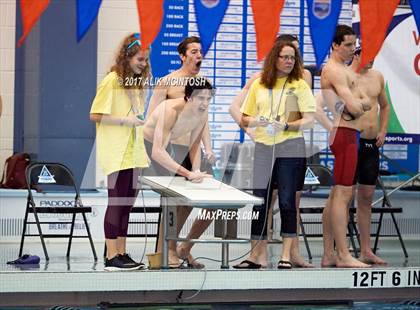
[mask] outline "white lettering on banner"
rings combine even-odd
[[[227,9],[226,14],[241,14],[242,16],[243,10],[242,3],[240,3],[240,6],[236,6],[232,5],[233,3],[234,2],[230,1],[230,4],[228,8]]]
[[[384,161],[380,162],[380,169],[383,170],[387,171],[389,170],[389,166],[387,161]]]
[[[48,228],[50,229],[48,230],[65,230],[70,229],[71,225],[69,224],[59,224],[55,223],[53,224],[49,224]],[[84,223],[75,223],[74,225],[74,229],[77,230],[82,230],[86,229],[86,227]]]
[[[225,32],[242,33],[242,25],[229,24],[225,24],[223,22],[220,26],[219,31],[221,33]]]
[[[240,59],[242,56],[241,52],[233,51],[218,51],[218,53],[217,54],[219,59]]]
[[[64,200],[41,200],[40,202],[40,206],[43,207],[70,207],[74,206],[74,201]]]
[[[283,26],[292,26],[298,24],[299,24],[300,21],[299,18],[288,16],[290,17],[283,17],[280,21],[280,27]]]
[[[242,22],[242,16],[240,15],[228,15],[226,14],[223,20],[223,22],[230,23],[237,23]]]
[[[284,7],[290,6],[291,7],[299,7],[300,5],[299,0],[287,0],[284,5]]]
[[[184,10],[184,6],[182,5],[169,5],[169,9],[174,10]]]
[[[165,16],[169,19],[183,19],[183,15],[169,14],[168,14]]]
[[[240,42],[216,42],[216,48],[219,50],[233,50],[233,51],[237,50],[241,50],[242,48],[242,43]]]
[[[380,270],[356,271],[352,273],[352,288],[369,288],[392,287],[420,287],[420,269],[409,269],[407,270],[397,270],[399,271]]]
[[[325,161],[326,160],[321,160],[320,163],[321,165],[325,166],[331,170],[333,170],[334,165],[334,161],[333,160],[329,160]]]

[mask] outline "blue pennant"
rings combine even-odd
[[[80,41],[86,33],[96,18],[101,4],[101,0],[77,0],[77,41],[80,42]]]
[[[196,19],[202,45],[203,53],[205,55],[209,49],[217,33],[219,27],[225,14],[227,8],[230,0],[195,0],[194,3]]]
[[[328,53],[331,46],[342,5],[342,0],[307,0],[309,24],[310,24],[310,32],[316,59],[317,66],[319,69]]]
[[[420,33],[420,0],[409,0],[410,5],[412,10],[416,25],[419,33]]]

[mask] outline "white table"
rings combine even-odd
[[[205,178],[202,183],[193,183],[182,177],[158,177],[142,176],[142,183],[150,186],[152,190],[161,194],[162,217],[163,227],[163,261],[162,268],[168,268],[168,240],[184,240],[177,238],[176,223],[176,206],[187,206],[210,209],[227,209],[232,210],[239,209],[248,204],[259,205],[263,203],[262,199],[254,196],[218,181],[212,178]],[[188,241],[195,242],[213,242],[222,243],[222,268],[229,268],[228,257],[229,244],[237,240],[206,240],[198,239]],[[224,233],[227,233],[227,220],[225,220]]]

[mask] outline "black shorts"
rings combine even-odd
[[[175,162],[179,164],[187,170],[191,171],[192,165],[189,156],[189,149],[187,146],[174,144],[169,144],[166,149],[168,153]],[[180,176],[168,170],[161,165],[152,158],[152,147],[153,149],[152,143],[145,139],[144,142],[147,153],[151,161],[150,166],[143,170],[143,175],[148,176],[169,176],[173,175]]]
[[[378,174],[379,176],[379,150],[376,144],[376,139],[368,139],[360,138],[359,140],[358,159],[357,164],[356,179],[357,183],[364,185],[376,185]]]
[[[192,163],[190,159],[189,152],[189,147],[185,146],[186,145],[171,144],[172,150],[172,152],[171,156],[177,163],[181,163],[181,167],[182,166],[188,170],[192,171]],[[203,151],[200,148],[201,164],[200,170],[203,172],[206,172],[212,175],[213,173],[212,165],[208,162],[204,155]]]
[[[144,142],[147,154],[150,160],[150,163],[148,168],[143,169],[142,174],[145,176],[170,176],[171,174],[169,170],[168,170],[152,159],[152,143],[145,139]],[[168,145],[167,151],[169,150],[169,146]]]
[[[192,164],[189,155],[189,147],[184,145],[174,144],[170,144],[171,148],[170,156],[179,164],[186,169],[190,171],[192,170]]]

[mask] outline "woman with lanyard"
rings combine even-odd
[[[144,83],[149,75],[149,52],[141,49],[138,34],[131,34],[124,39],[117,54],[115,62],[110,71],[100,83],[90,111],[90,120],[96,123],[96,146],[99,163],[107,177],[108,197],[108,205],[104,220],[104,227],[107,250],[104,269],[109,271],[124,270],[133,270],[143,268],[144,264],[135,262],[126,252],[126,240],[130,211],[135,202],[138,192],[137,185],[140,168],[149,166],[143,140],[143,117],[145,96]]]
[[[277,268],[282,269],[291,269],[290,252],[293,239],[297,236],[297,216],[295,204],[295,194],[297,187],[297,174],[304,164],[305,148],[302,129],[312,127],[315,110],[315,101],[310,88],[302,77],[302,60],[296,47],[290,42],[280,40],[275,42],[264,63],[261,78],[256,79],[251,86],[249,93],[241,110],[242,115],[241,126],[245,128],[256,127],[255,134],[255,146],[253,176],[253,194],[264,199],[264,204],[260,206],[254,206],[253,210],[259,213],[258,219],[252,220],[251,229],[251,249],[249,258],[234,267],[238,269],[257,269],[261,268],[258,255],[267,247],[267,222],[268,206],[270,206],[273,183],[277,184],[281,222],[281,233],[283,241],[283,246]],[[288,106],[294,102],[294,111]]]

